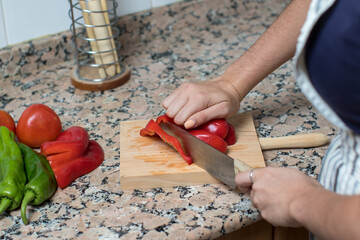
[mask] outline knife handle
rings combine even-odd
[[[329,141],[329,137],[324,134],[320,133],[309,133],[307,134],[299,134],[291,136],[280,137],[266,138],[259,138],[260,145],[262,150],[272,150],[276,149],[295,148],[305,148],[316,147],[324,145],[328,143]]]
[[[328,143],[330,139],[325,134],[319,133],[309,133],[307,134],[299,134],[291,136],[280,137],[268,138],[259,138],[260,145],[262,150],[269,150],[289,148],[303,148],[316,147],[324,145]],[[239,172],[243,172],[251,170],[253,168],[244,162],[240,161],[241,160],[234,159],[234,166],[235,174],[238,174]]]
[[[251,170],[253,167],[250,166],[244,162],[240,161],[241,160],[234,159],[234,165],[235,175],[239,173],[239,172],[243,172]]]

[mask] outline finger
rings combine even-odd
[[[180,114],[185,105],[188,103],[188,97],[186,96],[182,96],[175,99],[174,100],[167,109],[166,114],[171,118],[177,118],[177,115]],[[179,124],[183,124],[184,121],[179,123],[177,122],[175,123]]]
[[[163,100],[162,105],[165,109],[168,109],[172,102],[180,95],[181,91],[181,86],[175,90],[174,91],[173,93],[172,93]]]
[[[183,107],[178,113],[174,119],[174,122],[177,124],[184,124],[185,128],[189,129],[200,125],[203,123],[201,121],[200,123],[196,121],[196,118],[190,118],[190,116],[198,114],[201,114],[203,109],[201,106],[198,106],[189,102],[188,103],[188,104]]]
[[[239,190],[243,193],[250,193],[252,189],[251,187],[239,187],[238,185]]]
[[[246,193],[247,192],[251,189],[253,183],[251,181],[249,175],[250,175],[250,171],[245,171],[247,172],[242,172],[237,174],[235,177],[235,181],[241,191]]]
[[[255,191],[250,191],[250,198],[253,206],[257,208],[258,208],[257,201],[255,200],[257,200],[255,196]]]
[[[229,113],[226,108],[225,103],[220,103],[210,106],[202,111],[202,113],[198,113],[195,115],[191,117],[194,118],[196,122],[200,123],[198,124],[200,125],[209,121],[213,119],[223,118],[227,117]]]
[[[199,112],[203,111],[207,106],[207,102],[205,101],[199,101],[193,98],[189,98],[188,101],[176,115],[174,118],[174,122],[177,124],[184,124],[190,117],[191,116],[196,113]],[[190,127],[187,128],[190,128],[199,125],[199,123],[195,122],[192,123],[194,124]],[[200,123],[204,123],[203,121]]]
[[[189,110],[184,107],[184,111],[191,112],[195,112],[195,113],[187,118],[184,125],[187,129],[196,127],[201,125],[213,119],[221,118],[225,118],[226,117],[228,113],[227,113],[223,103],[219,103],[219,104],[214,105],[204,109],[200,111],[193,110],[191,109]]]

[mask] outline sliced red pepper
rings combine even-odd
[[[157,116],[156,123],[159,124],[162,122],[169,122],[176,125],[173,118],[168,117],[166,114],[164,114],[162,115],[158,117]]]
[[[191,134],[196,137],[215,148],[220,151],[224,153],[226,152],[227,148],[227,144],[224,139],[215,134],[202,129],[197,129],[193,130],[187,131]]]
[[[223,139],[227,136],[228,132],[229,126],[228,122],[224,119],[213,119],[215,120],[210,120],[210,121],[202,125],[195,129],[200,129],[205,130],[214,134],[222,138]]]
[[[86,151],[80,156],[76,158],[72,159],[72,161],[66,162],[54,162],[50,163],[51,166],[56,178],[59,187],[63,188],[67,187],[70,183],[79,177],[92,171],[102,164],[104,157],[104,152],[100,145],[94,140],[90,140],[87,147]]]
[[[236,139],[235,128],[229,123],[228,122],[229,128],[228,133],[224,140],[226,141],[228,145],[232,145],[236,143]]]
[[[183,125],[179,125],[174,122],[174,119],[169,117],[165,114],[160,116],[156,119],[156,123],[159,124],[163,122],[168,122],[177,126],[185,130],[186,130],[184,126]]]
[[[153,136],[156,134],[161,137],[162,140],[166,142],[172,146],[179,152],[182,157],[189,165],[193,163],[191,157],[186,154],[182,148],[181,143],[174,137],[166,133],[154,120],[150,120],[146,126],[146,127],[140,130],[140,134],[141,136],[145,136],[150,135],[148,136]]]
[[[228,145],[233,145],[236,141],[235,130],[233,126],[224,119],[218,119],[212,120],[207,123],[200,126],[192,130],[187,130],[182,126],[175,124],[173,119],[164,114],[158,117],[156,121],[152,120],[149,121],[145,128],[141,129],[140,134],[142,136],[153,136],[157,134],[159,136],[166,142],[173,146],[188,163],[192,165],[192,160],[190,156],[186,155],[180,143],[176,138],[172,136],[167,134],[158,124],[162,122],[169,122],[178,126],[187,131],[196,137],[207,143],[220,151],[225,153]]]
[[[59,187],[64,188],[77,178],[92,171],[102,163],[104,159],[104,154],[103,150],[99,144],[91,139],[89,142],[89,135],[86,130],[81,127],[74,126],[61,133],[56,141],[46,142],[41,145],[41,152],[48,160],[56,178]]]
[[[54,162],[54,163],[58,161],[62,163],[66,162],[71,161],[75,158],[79,157],[86,149],[88,145],[89,141],[89,136],[86,130],[81,127],[74,126],[61,133],[59,137],[55,141],[47,142],[43,143],[40,147],[42,154],[46,156],[50,163]]]

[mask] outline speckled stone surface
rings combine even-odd
[[[132,74],[131,80],[121,87],[103,92],[88,92],[76,89],[71,84],[69,76],[74,64],[72,57],[73,52],[68,32],[6,48],[0,50],[0,108],[9,112],[17,121],[26,107],[34,103],[44,103],[59,113],[64,129],[75,125],[84,127],[90,134],[91,138],[97,140],[105,150],[105,161],[98,169],[78,179],[65,189],[58,189],[54,196],[42,205],[28,208],[29,226],[22,223],[19,210],[0,215],[1,239],[120,239],[212,239],[254,223],[260,219],[260,214],[252,205],[248,196],[235,192],[222,184],[185,187],[177,187],[121,191],[119,177],[119,138],[121,121],[153,118],[165,112],[159,103],[182,82],[197,80],[205,80],[219,75],[251,45],[272,22],[289,1],[272,0],[246,1],[222,0],[204,0],[200,1],[188,1],[124,17],[119,20],[120,38],[122,45],[120,55],[124,64],[130,67]],[[332,137],[336,131],[305,98],[296,85],[292,73],[293,62],[288,62],[273,73],[253,90],[243,101],[241,111],[252,111],[258,135],[262,137],[282,136],[305,132],[322,132]],[[326,147],[318,148],[263,152],[267,166],[295,167],[312,177],[317,177]]]

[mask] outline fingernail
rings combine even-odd
[[[187,129],[192,128],[196,126],[196,123],[194,119],[190,119],[188,120],[184,123],[184,127]]]

